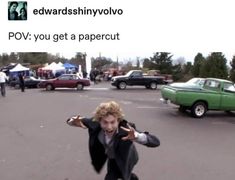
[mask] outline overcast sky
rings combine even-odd
[[[113,60],[116,60],[118,56],[118,60],[120,61],[135,60],[138,56],[140,59],[144,58],[148,58],[153,56],[153,52],[139,53],[104,53],[100,52],[101,56],[109,57]],[[177,52],[179,53],[171,53],[173,54],[173,58],[171,59],[175,60],[179,58],[183,58],[186,60],[184,61],[189,61],[193,62],[194,60],[194,58],[197,54],[197,52],[191,53],[181,53]],[[68,53],[59,53],[61,57],[62,56],[69,59],[72,57],[74,57],[76,53],[72,53],[66,52]],[[228,61],[230,61],[235,53],[224,53],[225,56]],[[87,57],[97,57],[99,56],[99,52],[94,53],[94,52],[91,53],[87,52]],[[205,58],[206,57],[211,53],[209,52],[201,52]],[[55,54],[54,52],[53,54]]]

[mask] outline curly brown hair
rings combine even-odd
[[[107,115],[112,115],[117,118],[119,122],[123,120],[124,115],[120,106],[117,102],[113,101],[108,101],[110,102],[104,102],[102,103],[96,108],[94,118],[96,121],[100,121],[103,118],[109,116]]]

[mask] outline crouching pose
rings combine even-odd
[[[92,164],[97,172],[99,173],[106,161],[108,159],[107,168],[107,173],[104,180],[116,180],[120,179],[125,180],[138,180],[138,178],[132,171],[134,167],[138,161],[138,154],[135,146],[133,142],[139,143],[144,145],[148,147],[156,147],[160,145],[160,141],[156,136],[152,135],[147,132],[143,132],[137,131],[134,124],[124,120],[123,114],[119,104],[113,101],[102,103],[96,108],[95,114],[93,118],[86,118],[79,116],[73,117],[67,120],[67,123],[72,126],[75,126],[83,128],[88,128],[89,136],[89,150],[92,162]]]

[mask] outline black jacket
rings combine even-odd
[[[131,140],[124,141],[120,139],[128,134],[124,131],[124,130],[120,128],[120,126],[127,127],[127,122],[128,121],[124,120],[120,122],[118,132],[115,136],[114,139],[114,147],[115,159],[118,166],[123,176],[124,180],[129,180],[130,178],[131,173],[134,166],[138,161],[138,154],[134,144]],[[89,134],[89,150],[92,162],[92,164],[97,172],[100,172],[107,159],[107,155],[105,154],[105,150],[103,146],[98,139],[98,135],[101,130],[101,128],[99,122],[92,120],[94,119],[84,118],[82,121],[87,128],[88,128]],[[148,142],[145,145],[149,147],[156,147],[160,145],[160,142],[158,138],[153,135],[152,135],[147,132],[144,133],[146,133]],[[128,123],[132,125],[135,129],[134,124]]]

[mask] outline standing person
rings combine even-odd
[[[18,6],[18,2],[14,1],[12,1],[11,3],[10,1],[8,12],[8,20],[18,20],[18,11],[17,13],[16,9]]]
[[[6,92],[5,87],[6,82],[8,79],[8,78],[5,73],[1,70],[0,71],[0,82],[1,94],[4,98],[6,96]]]
[[[22,71],[20,74],[19,72],[19,76],[17,77],[19,77],[19,81],[21,90],[21,92],[24,92],[25,88],[24,75]]]
[[[84,69],[82,72],[83,76],[83,78],[87,78],[87,73]]]
[[[72,126],[75,126],[83,128],[88,128],[89,136],[89,148],[92,164],[97,172],[99,173],[106,161],[108,159],[107,168],[107,173],[104,180],[117,180],[120,178],[123,180],[138,180],[138,178],[132,171],[134,167],[138,161],[138,154],[134,142],[144,145],[148,147],[156,147],[160,145],[160,141],[156,136],[152,135],[147,132],[143,132],[137,131],[134,124],[127,121],[123,119],[123,114],[120,105],[114,101],[102,103],[96,108],[95,114],[93,118],[86,118],[79,116],[73,117],[67,120],[67,123]]]

